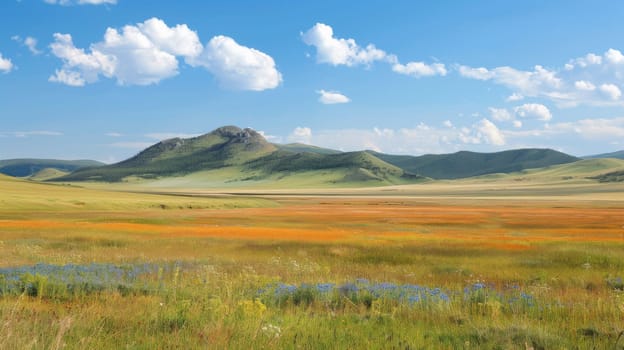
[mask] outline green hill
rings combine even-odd
[[[290,144],[274,144],[279,150],[288,151],[296,153],[301,153],[305,152],[321,154],[338,154],[343,152],[331,149],[323,148],[311,145],[304,144],[298,143],[292,143]]]
[[[6,160],[0,160],[0,173],[15,177],[26,177],[31,176],[40,171],[48,168],[55,169],[66,172],[71,172],[82,168],[103,166],[105,164],[103,163],[91,160],[66,160],[44,159],[10,159]]]
[[[607,158],[624,159],[624,150],[620,150],[622,151],[619,151],[608,153],[601,154],[588,156],[582,157],[586,159],[603,158]]]
[[[370,151],[366,151],[378,158],[412,173],[437,179],[456,179],[496,173],[507,173],[519,171],[526,169],[545,167],[558,164],[563,164],[578,161],[578,158],[556,151],[548,149],[520,149],[491,153],[482,153],[463,151],[451,154],[413,156],[405,155],[389,155]]]
[[[70,173],[65,171],[64,171],[53,168],[45,168],[28,177],[28,179],[36,181],[45,181],[57,178],[68,175]]]
[[[189,139],[174,138],[160,142],[146,149],[135,156],[122,162],[94,169],[86,169],[77,171],[67,176],[57,179],[61,181],[102,181],[115,182],[131,176],[147,179],[165,176],[180,176],[197,171],[239,165],[274,152],[277,148],[268,142],[258,133],[250,129],[242,129],[232,126],[228,126],[217,129],[210,133]]]
[[[265,157],[260,158],[247,164],[247,169],[260,172],[261,176],[266,176],[277,173],[286,174],[309,171],[326,170],[334,170],[343,171],[344,175],[339,179],[333,180],[334,183],[364,182],[369,181],[378,182],[382,184],[396,184],[408,181],[424,180],[424,177],[409,173],[400,168],[390,164],[366,152],[351,152],[332,154],[323,154],[306,152],[296,153],[285,151],[277,151]]]
[[[270,183],[304,184],[308,186],[325,186],[335,184],[347,185],[353,183],[369,185],[381,185],[410,183],[423,180],[423,177],[412,174],[385,162],[366,152],[352,152],[344,153],[301,144],[275,145],[269,143],[258,133],[253,130],[227,126],[198,137],[187,139],[176,138],[160,142],[146,149],[135,156],[119,163],[101,167],[78,170],[68,175],[52,179],[54,181],[104,181],[108,182],[131,181],[145,181],[192,186],[252,186]]]

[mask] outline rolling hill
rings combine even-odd
[[[449,154],[415,156],[403,155],[390,155],[371,151],[367,152],[385,161],[409,172],[436,179],[457,179],[495,173],[509,173],[534,168],[538,168],[578,161],[578,158],[556,151],[548,149],[518,149],[492,153],[481,153],[465,151]]]
[[[226,126],[204,135],[188,139],[175,138],[160,142],[148,148],[131,158],[116,164],[101,167],[78,170],[66,176],[53,179],[53,181],[102,181],[111,182],[143,180],[161,180],[165,178],[176,178],[183,182],[194,182],[213,183],[222,185],[234,183],[244,185],[272,182],[305,183],[312,186],[337,184],[360,183],[371,185],[398,184],[425,180],[424,178],[407,172],[393,165],[387,163],[366,152],[354,152],[344,153],[301,144],[275,145],[268,142],[257,131],[231,126]]]
[[[78,169],[89,167],[98,167],[106,164],[97,161],[89,160],[66,160],[44,159],[10,159],[6,160],[0,160],[0,173],[15,177],[26,177],[31,176],[44,169],[54,169],[65,172],[71,172]]]
[[[624,150],[614,152],[601,154],[588,156],[582,157],[586,159],[603,158],[607,158],[624,159]]]
[[[283,145],[270,143],[259,133],[251,129],[243,129],[233,126],[224,126],[204,135],[188,139],[174,138],[157,143],[134,156],[119,163],[95,168],[79,169],[68,175],[52,178],[51,181],[149,182],[157,186],[199,186],[216,187],[281,185],[286,186],[353,186],[357,185],[374,186],[416,183],[430,179],[457,179],[496,173],[508,173],[574,162],[580,159],[557,151],[546,149],[523,149],[492,153],[460,152],[449,154],[416,156],[383,154],[371,151],[344,152],[301,144],[289,144]]]

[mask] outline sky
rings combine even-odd
[[[21,158],[92,159],[110,163],[123,160],[162,139],[201,135],[226,124],[253,128],[275,143],[301,142],[346,151],[369,149],[394,154],[448,153],[463,150],[489,152],[528,147],[550,148],[579,156],[624,150],[624,34],[621,23],[624,16],[624,1],[586,1],[373,1],[257,1],[17,0],[0,1],[0,159]]]

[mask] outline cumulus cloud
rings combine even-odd
[[[590,82],[589,81],[581,80],[580,81],[576,81],[574,84],[575,88],[582,91],[594,91],[596,88],[596,86]]]
[[[507,87],[514,92],[512,96],[523,96],[544,98],[554,102],[561,107],[573,107],[579,105],[624,105],[621,99],[621,87],[624,83],[624,56],[619,50],[610,49],[601,55],[590,53],[581,57],[569,60],[563,67],[551,69],[538,65],[529,70],[522,70],[506,66],[497,67],[489,69],[484,67],[475,68],[467,66],[457,66],[457,70],[460,75],[466,78],[493,82]],[[508,102],[515,99],[508,98]]]
[[[316,59],[318,63],[327,63],[333,65],[344,65],[351,66],[363,64],[368,65],[374,62],[386,59],[387,55],[385,51],[376,48],[374,45],[370,44],[365,47],[359,46],[354,39],[347,39],[335,38],[332,27],[322,23],[316,23],[313,27],[301,35],[302,39],[307,45],[316,47],[317,53]]]
[[[624,55],[618,50],[610,48],[605,54],[604,54],[607,61],[612,64],[624,64]]]
[[[499,146],[505,144],[505,138],[503,134],[497,126],[486,118],[484,118],[476,125],[477,135],[478,138],[483,139],[486,143]]]
[[[14,66],[11,60],[3,57],[2,53],[0,53],[0,72],[5,73],[7,73],[13,70]]]
[[[368,66],[377,61],[385,62],[391,65],[392,70],[397,73],[418,78],[438,75],[443,76],[447,74],[447,70],[444,64],[440,63],[429,64],[419,61],[414,61],[403,64],[400,63],[396,55],[390,54],[383,50],[379,49],[374,44],[369,44],[364,47],[358,45],[354,39],[350,38],[346,39],[340,38],[336,38],[332,27],[326,24],[320,23],[316,23],[314,26],[301,35],[303,42],[308,45],[316,47],[316,61],[319,63],[324,63],[336,66],[340,65],[351,66],[363,65]]]
[[[438,75],[443,76],[447,75],[447,71],[444,64],[440,63],[434,63],[430,65],[423,62],[410,62],[404,65],[397,63],[392,66],[392,70],[397,73],[407,75],[418,78]]]
[[[325,104],[341,104],[350,102],[350,99],[346,96],[336,91],[332,91],[320,90],[316,92],[320,95],[318,99],[320,103]]]
[[[152,18],[142,23],[137,24],[138,29],[157,47],[173,55],[189,58],[198,56],[202,51],[203,47],[196,32],[191,30],[186,24],[179,24],[173,27],[169,27],[163,20],[156,18]]]
[[[75,47],[71,34],[54,33],[54,41],[50,46],[52,53],[63,61],[63,65],[48,80],[72,86],[82,86],[98,81],[100,77],[115,79],[119,85],[151,85],[179,74],[179,58],[183,58],[188,65],[204,67],[215,75],[221,86],[232,89],[257,91],[277,87],[281,81],[281,75],[276,69],[272,58],[260,51],[237,44],[232,38],[221,36],[213,37],[205,47],[201,43],[197,33],[184,24],[169,27],[165,22],[157,18],[152,18],[136,25],[127,25],[120,29],[108,28],[102,41],[91,44],[87,50]]]
[[[311,142],[312,136],[312,132],[311,128],[307,127],[296,127],[292,132],[286,139],[290,142],[296,142],[310,144]]]
[[[117,0],[44,0],[45,3],[51,4],[67,6],[74,5],[94,5],[109,4],[113,5],[117,3]]]
[[[488,109],[490,113],[491,118],[497,121],[508,121],[513,119],[513,117],[511,113],[506,109],[502,108],[498,108],[490,107]]]
[[[622,94],[620,89],[616,85],[612,84],[602,84],[600,87],[600,91],[603,93],[612,100],[618,100],[621,96]]]
[[[276,88],[282,81],[281,73],[276,69],[274,61],[272,57],[258,50],[238,44],[234,39],[224,36],[216,36],[210,40],[199,57],[190,60],[191,65],[202,66],[215,75],[221,86],[228,89],[241,90],[249,90],[258,91]]]
[[[528,103],[517,107],[514,110],[517,115],[522,118],[535,118],[542,121],[549,121],[552,119],[552,115],[549,109],[545,106],[541,104],[533,103]]]

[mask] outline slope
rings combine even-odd
[[[292,143],[290,144],[274,144],[279,150],[288,151],[296,153],[302,153],[304,152],[322,154],[337,154],[342,153],[341,151],[325,148],[299,143]]]
[[[181,176],[197,171],[239,165],[271,153],[275,151],[276,147],[268,142],[258,133],[250,129],[243,129],[233,126],[225,126],[217,129],[207,134],[189,139],[174,138],[160,142],[146,149],[135,156],[119,163],[94,169],[86,169],[77,171],[69,175],[56,179],[60,181],[101,181],[116,182],[130,176],[142,178],[155,178],[163,176]]]
[[[408,172],[437,179],[456,179],[495,173],[508,173],[533,168],[539,168],[559,164],[571,163],[580,159],[557,151],[546,149],[519,149],[492,153],[481,153],[465,151],[450,154],[414,156],[400,155],[390,155],[369,151],[369,153]]]
[[[10,159],[6,160],[0,160],[0,173],[16,177],[28,177],[44,169],[49,168],[55,169],[66,172],[71,172],[81,168],[102,166],[104,163],[91,160],[67,160],[45,159]]]
[[[624,159],[624,150],[614,152],[601,154],[588,156],[582,157],[586,159],[603,158],[609,158]]]

